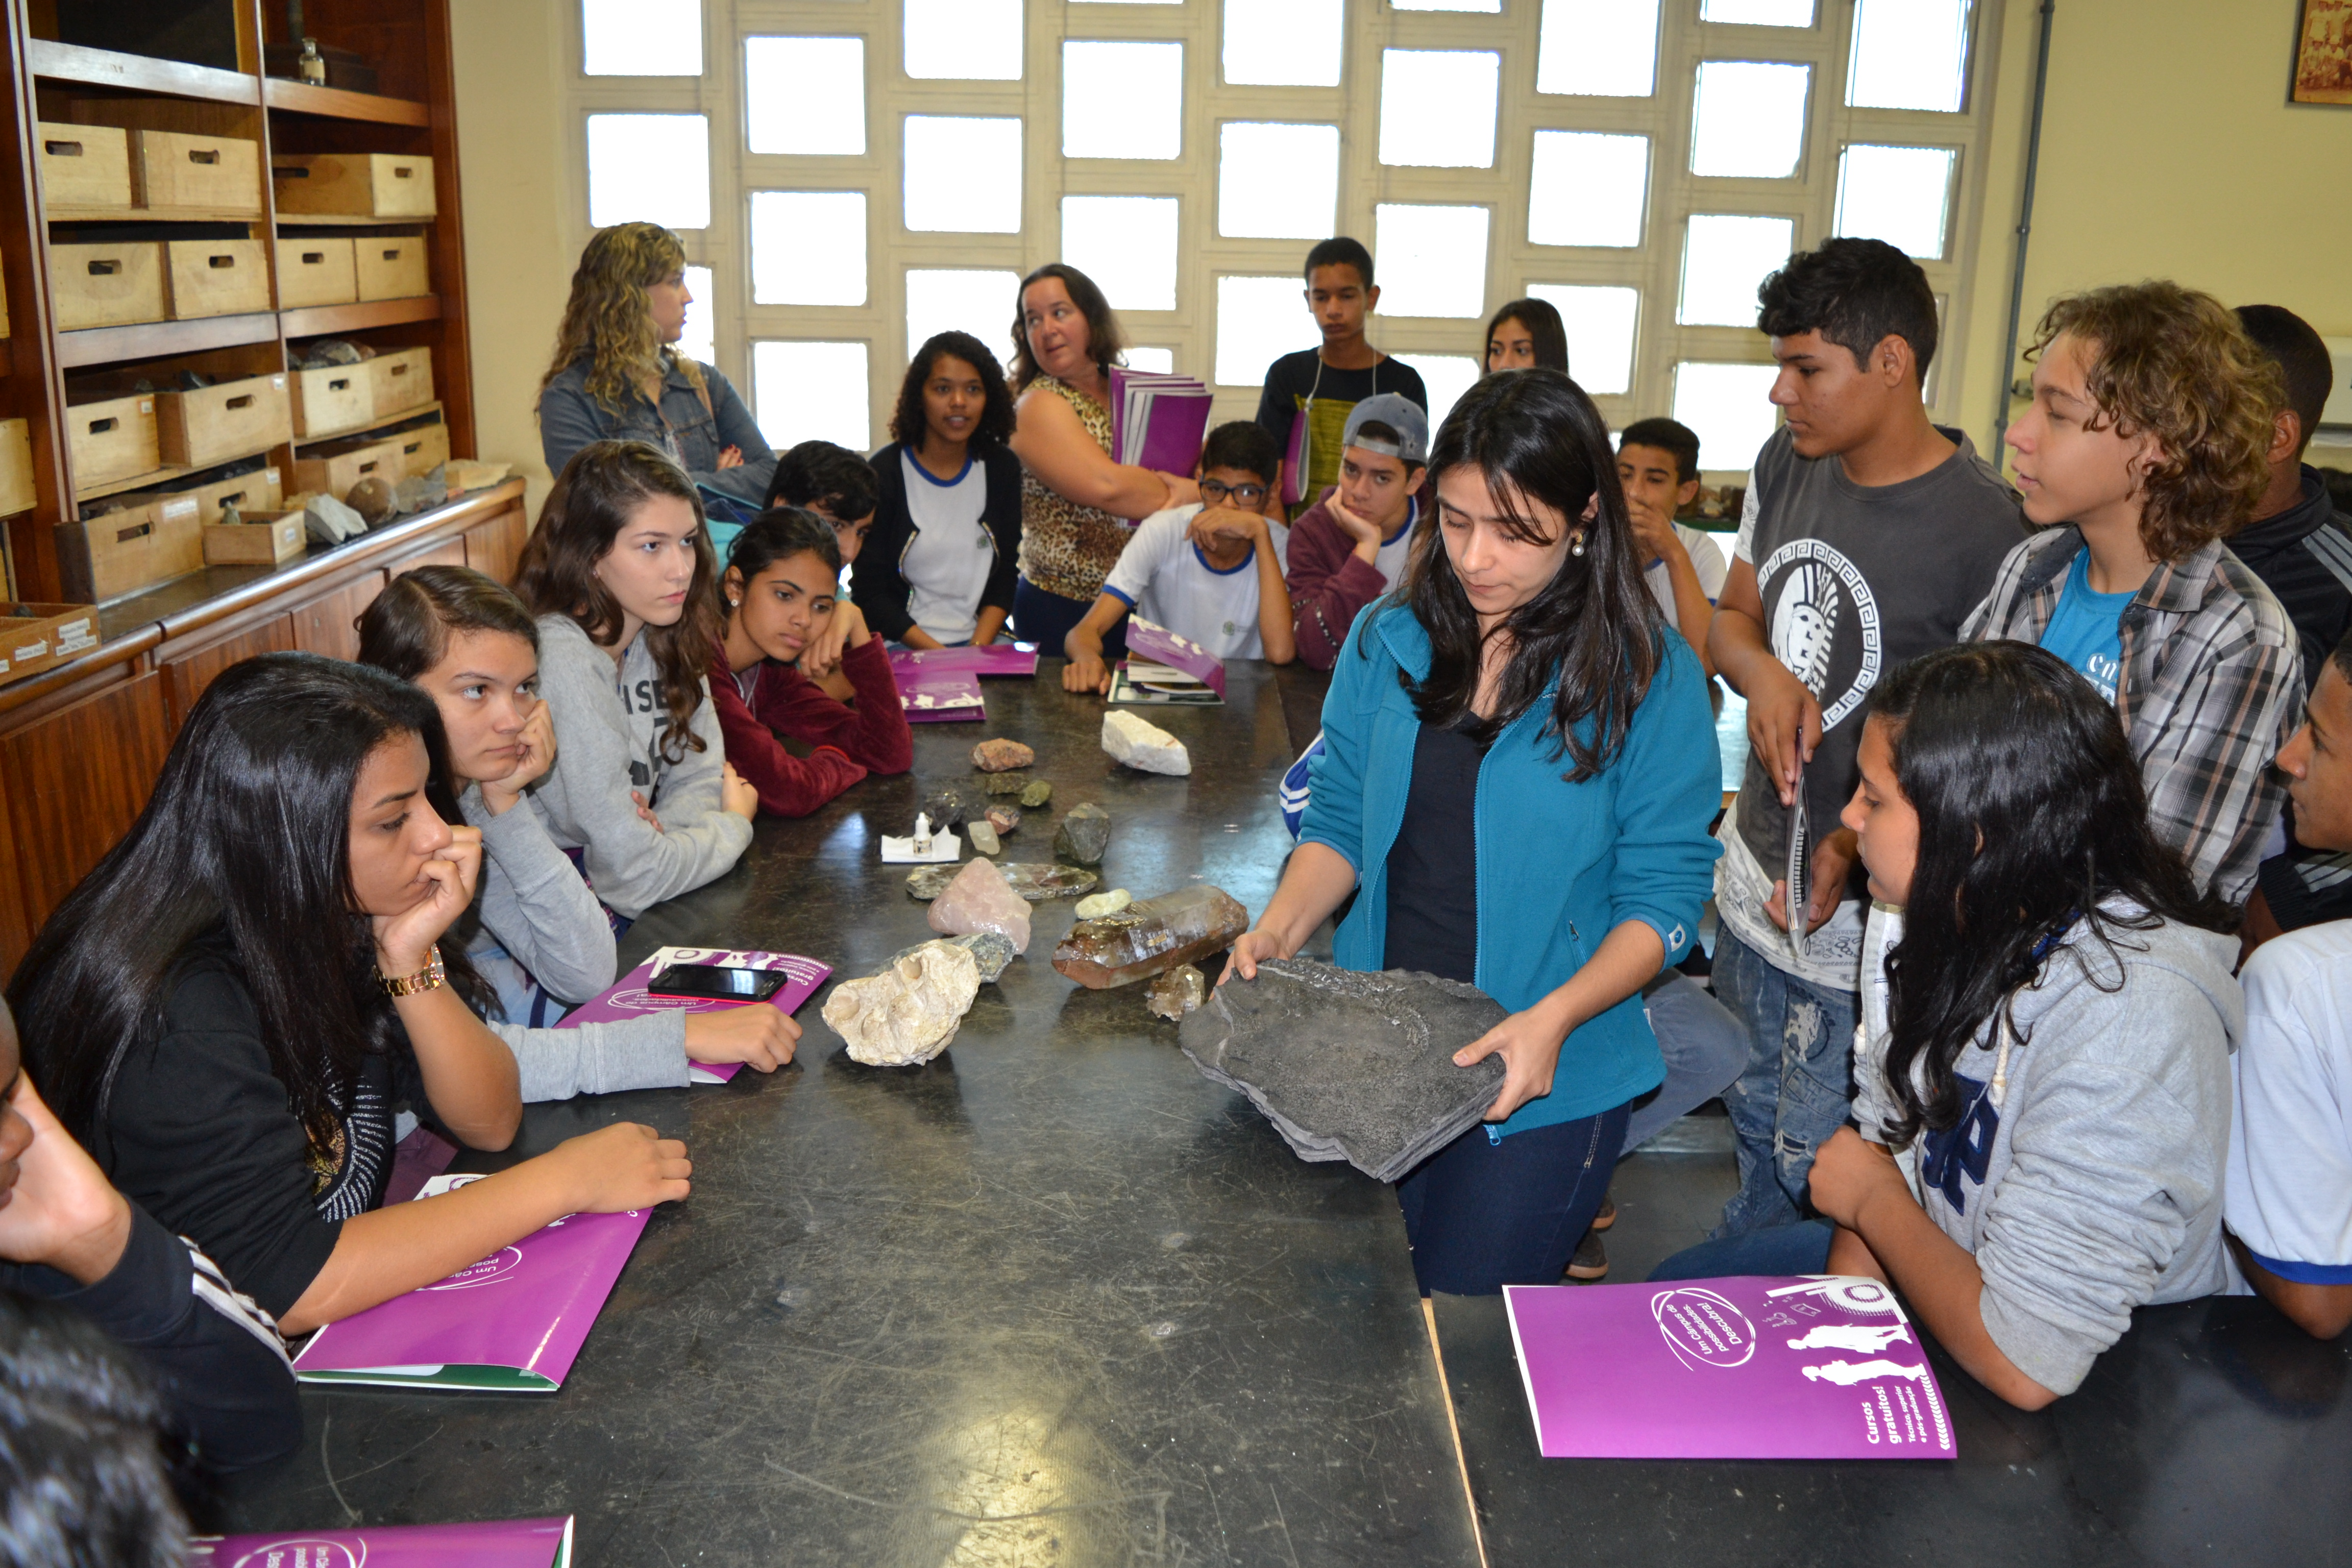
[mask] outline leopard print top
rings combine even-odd
[[[1133,524],[1106,511],[1076,503],[1055,491],[1024,469],[1022,485],[1023,531],[1017,557],[1020,574],[1039,589],[1091,605],[1133,531]],[[1089,436],[1108,453],[1113,442],[1109,411],[1092,398],[1054,377],[1040,375],[1032,384],[1057,394],[1070,404]]]

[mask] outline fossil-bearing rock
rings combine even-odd
[[[1016,952],[1009,939],[995,931],[982,931],[952,937],[935,938],[903,950],[892,958],[893,964],[913,955],[924,947],[938,944],[959,947],[971,953],[977,965],[980,984],[992,984],[997,982]]]
[[[852,1059],[872,1066],[917,1066],[936,1057],[952,1039],[981,984],[974,953],[948,942],[930,942],[896,958],[877,974],[836,984],[823,1008],[824,1020],[845,1039]]]

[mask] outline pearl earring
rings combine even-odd
[[[1581,559],[1586,553],[1586,535],[1584,531],[1580,529],[1575,531],[1571,540],[1571,554]]]
[[[740,600],[730,595],[728,600],[728,604],[730,608],[739,608]]]

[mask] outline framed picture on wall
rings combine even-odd
[[[2352,105],[2352,0],[2303,0],[2290,100],[2298,103]]]

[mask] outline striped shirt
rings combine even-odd
[[[2271,762],[2297,725],[2303,692],[2295,629],[2274,595],[2218,540],[2175,562],[2158,563],[2125,609],[2119,622],[2122,672],[2115,704],[2143,774],[2157,837],[2180,851],[2198,880],[2235,905],[2250,897],[2265,840],[2284,797]],[[2038,644],[2056,610],[2073,559],[2085,547],[2081,532],[2070,523],[2042,531],[2008,553],[1990,593],[1961,627],[1963,641],[2009,638]]]

